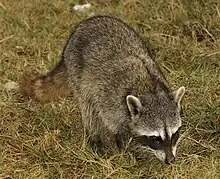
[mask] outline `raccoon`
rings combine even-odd
[[[127,133],[135,139],[138,143],[151,149],[155,154],[157,158],[166,163],[171,163],[175,158],[177,145],[179,141],[179,132],[181,125],[181,121],[180,112],[181,108],[180,104],[185,91],[185,87],[181,87],[173,92],[170,88],[167,81],[160,68],[152,57],[146,44],[133,28],[117,18],[106,16],[97,16],[81,21],[74,29],[69,37],[62,53],[60,62],[49,72],[45,75],[34,75],[26,74],[20,84],[21,90],[30,96],[38,100],[50,100],[54,98],[72,93],[77,100],[78,105],[82,115],[82,121],[88,135],[90,144],[101,152],[105,144],[105,138],[110,138],[115,139],[117,146],[122,149],[125,146]],[[105,129],[111,135],[102,135]]]

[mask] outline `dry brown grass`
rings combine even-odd
[[[108,1],[96,0],[92,1],[92,8],[82,13],[74,12],[72,6],[79,1],[67,0],[63,1],[41,0],[22,0],[18,1],[8,0],[1,0],[0,5],[0,83],[4,84],[11,80],[17,82],[25,70],[45,72],[58,61],[60,53],[67,38],[72,25],[88,17],[91,13],[116,16],[122,19],[134,27],[144,38],[148,39],[152,45],[152,50],[174,89],[180,86],[186,86],[187,92],[184,101],[184,118],[183,139],[179,146],[177,161],[171,165],[164,165],[153,157],[140,160],[134,157],[134,153],[118,153],[108,158],[100,158],[92,154],[90,150],[83,142],[83,132],[77,107],[71,99],[63,99],[59,101],[44,103],[40,103],[24,99],[16,90],[12,91],[1,89],[0,94],[0,178],[116,178],[220,178],[220,38],[220,2],[216,0],[166,0],[150,1],[140,0]]]

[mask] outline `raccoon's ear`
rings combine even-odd
[[[183,87],[181,87],[176,91],[174,93],[174,99],[175,101],[178,105],[179,106],[183,96],[185,92],[185,87],[181,86]]]
[[[137,97],[130,95],[129,94],[126,98],[128,108],[132,116],[136,116],[139,112],[142,107],[142,105],[140,101]]]

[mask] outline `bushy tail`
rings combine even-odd
[[[56,66],[56,67],[45,75],[41,75],[37,73],[28,73],[24,74],[20,81],[19,86],[22,93],[30,97],[40,101],[45,101],[55,99],[59,97],[68,95],[70,91],[68,85],[67,75],[66,68],[64,61],[65,60],[61,60]]]

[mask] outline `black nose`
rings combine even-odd
[[[169,156],[171,157],[167,157],[165,160],[165,163],[168,164],[170,164],[175,161],[175,157],[173,156]]]

